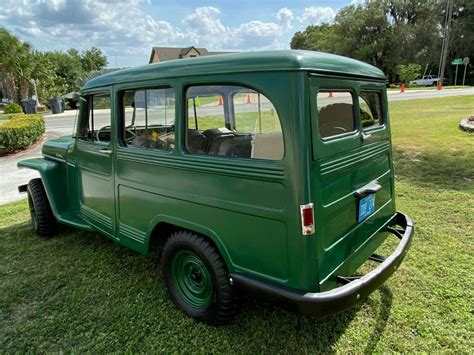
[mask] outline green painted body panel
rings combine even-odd
[[[111,142],[105,145],[83,141],[77,138],[65,137],[47,142],[43,150],[44,159],[20,162],[20,166],[40,170],[55,215],[60,221],[99,231],[123,245],[141,253],[147,253],[155,230],[164,222],[202,234],[214,242],[226,262],[229,272],[238,272],[285,287],[304,292],[316,292],[334,287],[335,273],[351,273],[361,265],[384,239],[378,231],[387,224],[395,213],[394,186],[390,133],[384,75],[378,68],[350,59],[321,53],[298,51],[277,51],[226,55],[179,60],[114,72],[92,80],[83,88],[82,95],[107,92],[112,100]],[[189,85],[228,84],[245,86],[263,93],[273,104],[281,120],[285,149],[284,158],[280,161],[241,159],[188,154],[185,149],[184,92]],[[147,150],[119,145],[120,91],[146,87],[172,87],[175,91],[175,148],[171,151]],[[381,92],[385,124],[366,140],[361,139],[361,129],[351,136],[329,142],[319,139],[315,107],[315,92],[325,88],[345,88],[357,93],[363,88]],[[375,213],[362,223],[356,223],[356,200],[353,196],[355,190],[376,179],[384,186],[377,194]],[[314,235],[302,236],[300,205],[314,203],[316,230]],[[78,122],[84,119],[85,111],[83,102]],[[110,155],[99,153],[104,148],[112,150]]]

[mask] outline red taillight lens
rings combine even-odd
[[[314,212],[313,203],[311,203],[304,205],[300,205],[301,220],[302,228],[302,234],[305,235],[309,235],[314,234],[315,230],[314,223]]]

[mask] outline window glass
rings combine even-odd
[[[284,151],[283,137],[279,117],[272,103],[262,94],[250,89],[237,86],[202,86],[192,87],[187,90],[187,123],[186,146],[189,153],[239,158],[255,159],[278,160],[282,159]]]
[[[174,90],[169,87],[164,89],[130,90],[123,93],[124,124],[123,139],[127,146],[132,146],[147,149],[173,150],[175,139],[174,131],[175,126],[175,101]]]
[[[325,92],[317,92],[318,121],[319,131],[321,138],[327,138],[344,134],[354,132],[356,128],[354,113],[354,109],[353,98],[350,92],[334,92],[329,91]]]
[[[111,128],[110,124],[111,120],[111,103],[109,94],[97,94],[88,96],[87,101],[87,117],[83,123],[81,130],[80,139],[92,142],[106,144],[110,142],[111,136]]]
[[[367,92],[361,91],[359,98],[359,103],[361,124],[364,129],[369,129],[378,127],[383,125],[383,119],[382,115],[380,94],[375,92]]]

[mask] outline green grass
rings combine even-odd
[[[59,236],[49,239],[41,239],[32,233],[26,201],[0,206],[0,348],[2,352],[143,352],[237,352],[241,353],[390,352],[425,352],[442,351],[471,353],[474,347],[473,289],[474,257],[473,233],[474,203],[474,136],[457,128],[460,119],[474,113],[474,96],[412,101],[395,102],[390,105],[397,181],[397,206],[417,222],[413,244],[402,266],[387,283],[359,306],[341,314],[324,318],[309,317],[286,312],[271,304],[246,299],[231,325],[216,328],[193,322],[176,309],[166,294],[155,255],[140,256],[95,233],[78,232],[63,227]]]

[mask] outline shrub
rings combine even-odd
[[[11,119],[0,125],[0,145],[5,151],[9,152],[20,149],[37,142],[45,131],[45,125],[43,117],[39,115],[14,115]]]
[[[16,103],[9,103],[5,105],[4,109],[4,113],[8,114],[21,113],[22,113],[22,110],[20,105]]]
[[[403,65],[398,65],[397,68],[397,72],[400,78],[400,82],[407,84],[411,81],[416,79],[421,76],[422,69],[421,65],[413,63],[409,63],[411,64]]]

